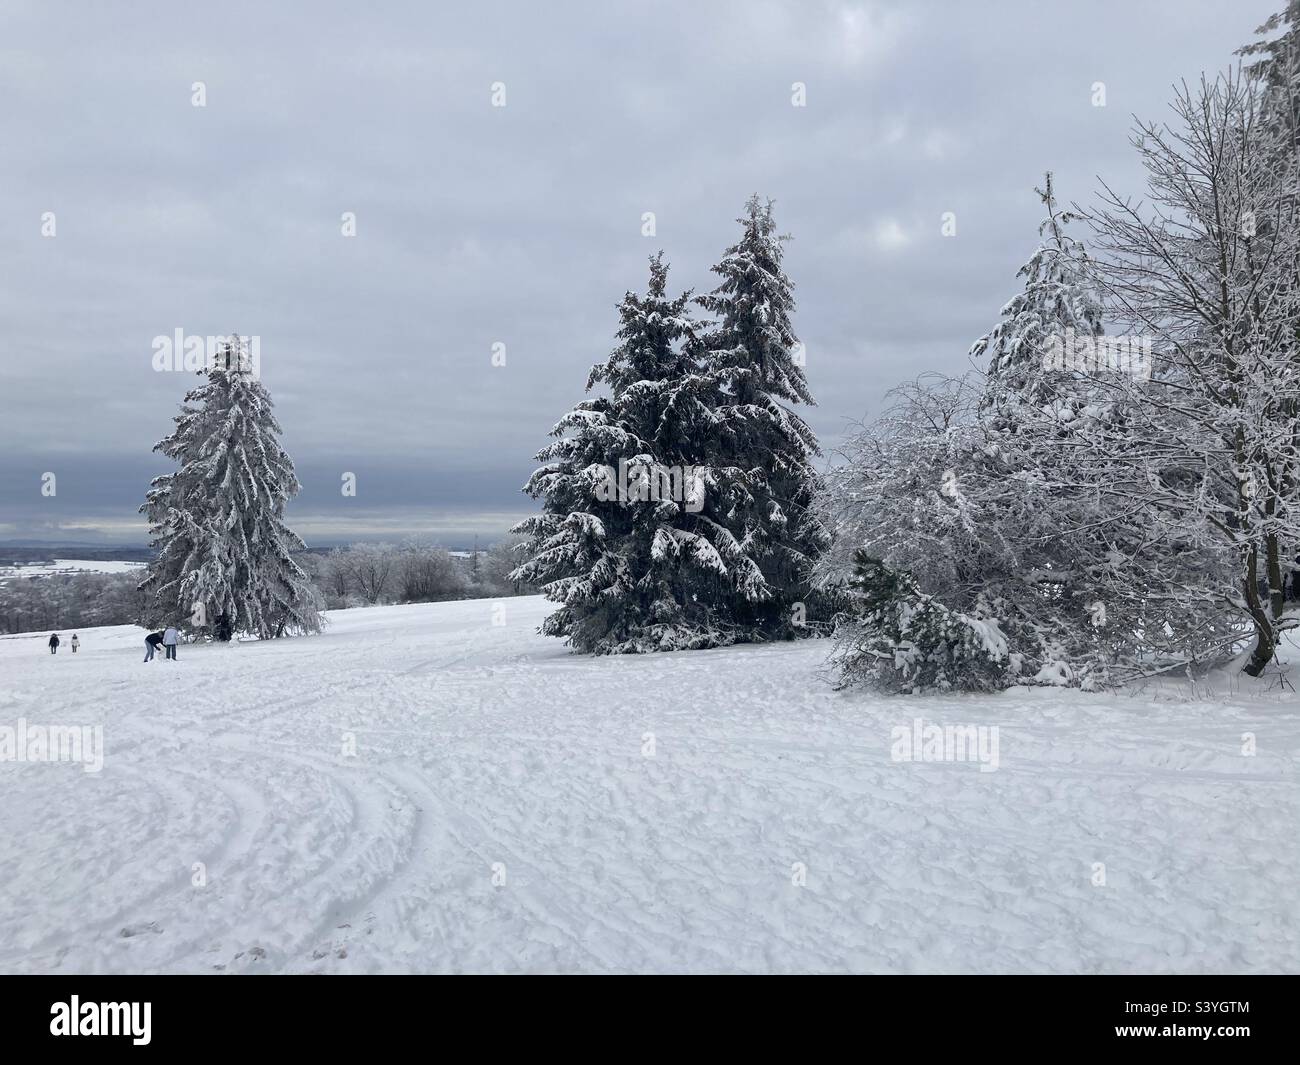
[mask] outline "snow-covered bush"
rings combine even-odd
[[[886,415],[847,442],[844,464],[830,473],[817,504],[821,520],[835,533],[835,544],[815,572],[823,587],[851,583],[859,550],[907,579],[950,639],[976,621],[971,640],[994,618],[1012,670],[993,672],[979,655],[943,655],[945,685],[981,690],[993,683],[1072,684],[1095,688],[1141,672],[1214,662],[1239,635],[1217,590],[1223,555],[1205,547],[1201,536],[1141,501],[1158,500],[1177,485],[1175,467],[1145,471],[1126,458],[1104,465],[1107,453],[1138,450],[1138,442],[1126,438],[1144,394],[1135,378],[1119,390],[1106,377],[1053,356],[1063,337],[1098,338],[1101,312],[1091,268],[1081,245],[1065,234],[1070,215],[1057,208],[1049,178],[1041,197],[1047,210],[1039,245],[1022,271],[1023,289],[1004,307],[1000,322],[972,351],[990,360],[986,375],[951,380],[932,375],[896,391]],[[877,621],[866,645],[850,620],[840,617],[838,662],[846,678],[853,679],[862,647],[877,655],[890,630]]]
[[[403,603],[435,602],[468,597],[471,593],[470,576],[459,566],[446,549],[425,539],[413,538],[401,544],[398,550],[396,581],[397,600]]]

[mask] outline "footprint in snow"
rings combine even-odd
[[[160,934],[163,930],[157,923],[152,921],[150,922],[124,926],[119,932],[119,936],[123,938],[131,938],[145,933]]]

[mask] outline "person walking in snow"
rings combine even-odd
[[[57,654],[57,649],[60,643],[60,640],[57,634],[52,634],[48,642],[52,654]]]
[[[170,626],[165,630],[162,640],[168,660],[176,660],[176,653],[179,636],[178,630],[174,626]]]
[[[70,645],[72,653],[75,654],[79,647],[79,640],[77,634],[74,633],[70,641]]]
[[[146,655],[144,661],[147,662],[153,659],[157,647],[161,645],[164,637],[164,633],[160,631],[148,635],[145,640],[146,646]]]

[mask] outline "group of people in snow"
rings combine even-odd
[[[179,637],[178,631],[174,626],[170,626],[164,630],[150,634],[145,638],[146,650],[145,662],[152,660],[159,645],[164,647],[166,660],[176,660],[176,654]]]
[[[176,653],[179,640],[179,633],[176,627],[170,626],[164,630],[150,634],[145,638],[146,648],[145,662],[152,660],[157,649],[160,645],[164,648],[166,660],[176,660]],[[51,654],[56,654],[61,642],[58,633],[51,635],[48,642]],[[70,643],[71,650],[75,654],[81,645],[78,636],[74,633],[71,638]]]

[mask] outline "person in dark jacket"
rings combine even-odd
[[[148,635],[145,640],[146,646],[146,655],[144,661],[147,662],[153,659],[156,650],[163,643],[163,632],[159,631]]]
[[[52,634],[48,642],[50,648],[51,654],[56,654],[58,647],[60,644],[60,640],[57,634]]]

